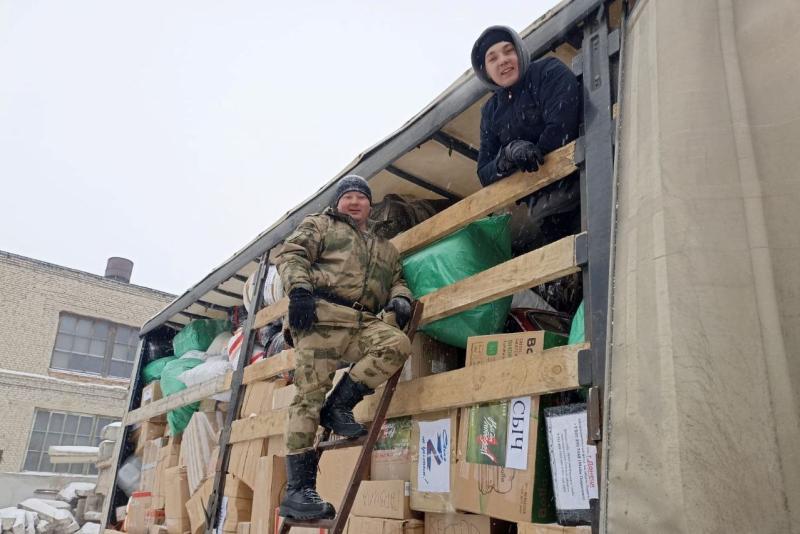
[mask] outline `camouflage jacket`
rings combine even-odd
[[[329,207],[323,213],[307,216],[289,237],[271,253],[271,262],[277,266],[286,294],[297,288],[328,292],[350,302],[359,302],[374,313],[385,307],[392,298],[402,296],[411,300],[412,296],[403,278],[399,252],[389,241],[377,236],[370,230],[363,232],[358,230],[353,219]]]

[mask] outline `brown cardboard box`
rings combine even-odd
[[[473,365],[510,357],[538,354],[546,349],[566,344],[567,337],[548,331],[528,331],[519,333],[497,334],[468,337],[466,351],[466,365]]]
[[[151,494],[148,492],[133,492],[129,500],[126,522],[126,529],[129,534],[148,534],[148,525],[146,515],[151,506]]]
[[[400,381],[407,381],[459,368],[461,363],[461,357],[459,349],[440,342],[418,331],[411,345],[411,354],[404,366],[401,374]]]
[[[425,534],[447,534],[452,533],[487,534],[507,534],[513,531],[513,527],[512,523],[496,519],[483,515],[456,513],[438,514],[440,513],[425,513]]]
[[[168,531],[166,526],[164,525],[158,525],[154,524],[149,527],[148,534],[167,534]]]
[[[404,480],[382,481],[366,481],[361,482],[351,513],[358,516],[394,519],[408,519],[417,517],[420,515],[412,512],[409,507],[410,503],[410,483]]]
[[[344,534],[424,534],[424,525],[423,521],[413,519],[399,520],[362,517],[351,515],[344,530]]]
[[[276,380],[255,382],[247,385],[245,391],[245,395],[240,413],[240,418],[243,419],[254,415],[258,415],[271,412],[273,403],[273,394],[275,390],[285,387],[287,382],[281,378]]]
[[[352,447],[327,451],[321,456],[317,480],[317,491],[323,499],[330,503],[337,509],[339,508],[358,460],[362,447]],[[363,479],[369,479],[368,472]]]
[[[456,457],[456,438],[458,430],[458,410],[454,409],[448,411],[436,412],[412,418],[410,457],[411,492],[410,505],[411,509],[422,512],[454,512],[456,508],[451,497],[455,481]],[[450,466],[450,493],[441,493],[418,491],[419,483],[418,479],[420,438],[419,422],[440,420],[445,418],[450,418],[449,456]]]
[[[549,472],[546,480],[536,480],[537,438],[539,427],[539,397],[532,397],[527,459],[527,469],[521,470],[467,462],[467,442],[469,418],[466,409],[462,413],[458,439],[457,465],[453,495],[453,501],[457,509],[479,514],[483,514],[513,522],[529,521],[540,512],[534,509],[535,503],[543,499],[549,501],[547,497],[536,493],[549,488]]]
[[[186,504],[186,507],[189,518],[190,530],[192,534],[199,534],[204,531],[206,524],[205,516],[206,512],[205,507],[206,507],[210,496],[213,490],[213,480],[206,480],[200,487],[196,493],[195,492]]]
[[[373,449],[371,457],[371,480],[411,480],[410,442],[412,422],[410,417],[401,417],[386,420],[382,426],[381,433]]]
[[[145,443],[142,456],[142,463],[140,475],[139,491],[153,493],[157,469],[159,450],[166,441],[164,438],[156,438]],[[152,502],[154,509],[159,507]]]
[[[134,428],[132,435],[135,444],[134,454],[140,456],[143,454],[144,448],[147,442],[157,438],[163,437],[166,429],[166,424],[164,423],[149,421],[150,420],[143,422],[138,426]]]
[[[253,510],[251,517],[251,534],[272,534],[275,529],[275,516],[273,512],[279,505],[282,491],[286,484],[286,474],[284,458],[280,456],[271,455],[260,458],[257,464],[256,477],[253,495],[254,502],[259,503]]]
[[[297,387],[292,384],[283,387],[279,387],[274,390],[273,395],[272,409],[276,410],[288,407],[292,401],[297,392]]]
[[[591,526],[575,526],[571,527],[559,525],[554,523],[550,524],[527,523],[517,522],[518,534],[591,534]]]
[[[240,522],[237,527],[237,529],[236,533],[239,534],[250,534],[251,524],[250,522]]]
[[[165,493],[166,469],[177,465],[180,451],[180,445],[170,438],[158,451],[158,458],[154,483],[152,491],[153,495],[153,504],[154,508],[165,508]]]
[[[252,499],[247,499],[224,496],[222,505],[224,509],[223,532],[236,533],[239,522],[250,522],[253,503]]]
[[[168,530],[169,534],[181,534],[189,529],[189,514],[187,508],[187,503],[190,498],[186,468],[182,466],[176,466],[165,469],[164,485],[165,501],[165,523]]]
[[[229,474],[226,477],[223,495],[233,498],[239,498],[249,500],[253,500],[253,490],[239,478],[233,475]]]
[[[267,455],[273,455],[286,456],[285,435],[281,434],[279,435],[273,435],[268,438]]]
[[[228,472],[240,479],[252,489],[255,485],[257,466],[259,459],[267,454],[267,440],[263,438],[236,443],[232,445],[229,459]]]

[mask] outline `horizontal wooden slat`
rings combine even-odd
[[[276,376],[284,372],[294,369],[295,363],[294,349],[287,349],[273,356],[256,362],[244,368],[243,384],[249,384],[256,381],[263,380]]]
[[[438,374],[399,384],[390,405],[387,417],[424,414],[441,410],[526,395],[537,395],[579,388],[576,357],[580,350],[587,348],[586,344],[549,349],[538,355],[515,357]],[[285,431],[286,408],[234,422],[230,442],[238,442],[281,434]],[[368,397],[356,407],[355,414],[360,421],[371,420],[382,392],[380,387],[374,395]]]
[[[255,323],[255,328],[261,328],[285,315],[288,311],[288,297],[283,297],[277,302],[269,306],[263,308],[257,313]]]
[[[473,222],[562,178],[567,176],[577,169],[574,162],[575,143],[573,142],[547,155],[543,166],[535,173],[519,172],[480,190],[392,239],[393,243],[401,254],[406,254],[432,243]]]
[[[529,288],[567,275],[578,271],[575,255],[575,244],[576,236],[570,236],[512,259],[492,268],[457,282],[420,298],[424,305],[422,325],[498,299],[512,294],[522,289]]]
[[[206,382],[189,387],[184,390],[127,413],[122,424],[128,426],[145,421],[173,410],[210,397],[215,394],[230,390],[232,372],[228,372],[226,375],[218,377]]]

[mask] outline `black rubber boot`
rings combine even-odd
[[[316,480],[318,457],[316,450],[309,450],[302,453],[290,454],[285,457],[287,474],[287,487],[285,496],[280,505],[280,516],[302,520],[321,519],[330,519],[335,517],[335,509],[331,504],[322,500],[316,490]]]
[[[355,421],[352,411],[355,406],[362,400],[365,395],[375,392],[367,386],[353,381],[347,372],[338,383],[326,400],[320,412],[320,425],[338,435],[350,438],[366,435],[368,431],[364,426]]]

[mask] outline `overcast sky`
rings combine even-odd
[[[554,5],[557,0],[354,2],[237,0],[222,1],[0,0],[0,176],[3,202],[0,211],[0,249],[101,275],[109,256],[124,256],[134,261],[133,282],[179,295],[344,168],[355,156],[401,126],[469,68],[469,52],[476,37],[489,24],[506,24],[520,31]]]

